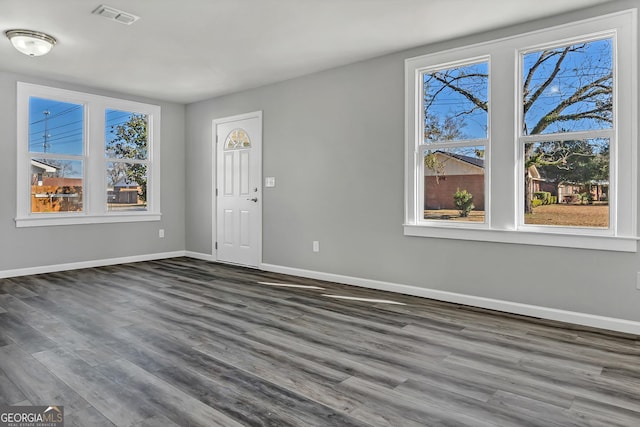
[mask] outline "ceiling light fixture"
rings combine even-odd
[[[15,48],[22,53],[29,56],[41,56],[47,54],[57,42],[55,38],[47,34],[35,31],[21,29],[7,30],[5,33]]]

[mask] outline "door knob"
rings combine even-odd
[[[249,201],[256,202],[258,201],[258,198],[256,197],[252,198],[248,198],[247,200]]]

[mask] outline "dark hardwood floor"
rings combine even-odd
[[[0,280],[0,403],[15,405],[64,405],[66,426],[394,426],[640,426],[640,342],[638,337],[516,316],[418,298],[204,262],[186,258],[172,259]],[[332,298],[327,295],[389,300],[398,304]],[[309,288],[273,286],[265,283],[305,285]]]

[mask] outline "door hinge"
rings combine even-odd
[[[218,190],[216,187],[215,191],[215,195],[217,198],[218,194]]]
[[[217,251],[218,247],[218,243],[216,240],[215,244],[215,248]]]

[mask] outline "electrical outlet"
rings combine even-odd
[[[165,236],[165,230],[163,229],[159,229],[159,238],[164,238]]]
[[[313,245],[312,246],[313,252],[319,252],[320,248],[319,247],[319,241],[313,241]]]

